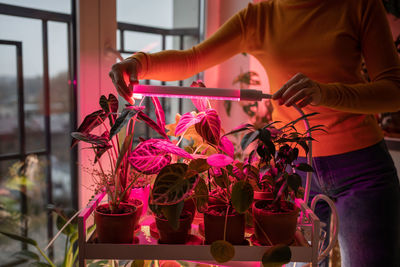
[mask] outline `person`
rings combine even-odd
[[[296,103],[306,113],[319,112],[308,119],[311,125],[324,125],[327,132],[314,132],[313,157],[314,175],[310,194],[324,193],[334,200],[339,214],[339,238],[342,266],[400,266],[400,188],[396,169],[383,139],[383,135],[374,114],[400,110],[400,63],[381,0],[271,0],[249,5],[229,19],[209,38],[188,50],[169,50],[151,54],[139,52],[111,67],[110,76],[119,94],[132,104],[132,89],[127,83],[135,84],[141,79],[151,79],[168,81],[185,79],[242,52],[253,55],[262,64],[269,78],[270,89],[273,94],[273,120],[287,122],[296,119],[299,115],[295,109],[289,107]],[[329,215],[324,204],[317,204],[317,215],[324,221],[328,221]],[[371,82],[365,81],[361,73],[361,66],[364,59]],[[304,126],[298,124],[298,130],[304,131]],[[301,153],[300,161],[305,159]]]

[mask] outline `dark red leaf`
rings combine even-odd
[[[168,137],[165,131],[165,128],[162,128],[147,115],[143,112],[141,110],[138,114],[138,118],[146,123],[148,126],[152,128],[158,133],[162,136],[168,139]]]
[[[221,122],[217,113],[214,109],[209,109],[205,111],[204,116],[199,123],[195,124],[195,128],[199,135],[210,144],[219,145],[220,140]]]
[[[153,139],[151,139],[141,143],[133,150],[128,159],[130,163],[136,170],[145,174],[153,174],[157,173],[164,167],[169,164],[171,160],[171,156],[164,151],[158,148],[156,148],[152,145],[157,141]]]
[[[155,107],[155,112],[157,120],[157,122],[158,126],[162,129],[165,129],[165,116],[164,111],[162,107],[158,98],[156,97],[151,97],[151,99]]]

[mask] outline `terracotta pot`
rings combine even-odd
[[[258,241],[262,244],[267,245],[271,245],[268,239],[274,244],[284,244],[288,245],[293,242],[297,224],[297,219],[299,212],[299,208],[288,202],[284,202],[288,205],[289,209],[287,212],[280,212],[276,213],[266,209],[267,204],[272,202],[274,200],[271,199],[267,200],[258,200],[253,203],[252,210],[254,221],[255,235]],[[266,234],[268,238],[264,235]]]
[[[273,198],[273,194],[271,192],[255,191],[254,192],[254,200],[262,200],[271,199]]]
[[[179,228],[176,230],[173,229],[166,218],[162,218],[158,216],[155,216],[156,224],[159,235],[159,242],[166,244],[185,244],[188,238],[188,234],[191,228],[191,224],[193,219],[192,213],[186,212],[181,215],[179,222]]]
[[[141,216],[143,212],[144,202],[142,200],[138,199],[130,199],[128,203],[136,207],[135,218],[135,224],[136,226],[139,222]]]
[[[98,206],[94,212],[94,217],[96,225],[96,230],[99,243],[133,243],[134,237],[135,222],[137,215],[137,211],[135,206],[127,203],[120,204],[123,208],[131,210],[128,213],[114,214],[103,212],[109,210],[109,203]]]
[[[205,243],[210,244],[215,241],[224,239],[224,229],[227,206],[225,205],[216,205],[212,206],[209,206],[207,211],[204,214],[204,225]],[[226,241],[227,241],[235,245],[243,244],[244,240],[245,224],[245,218],[244,214],[240,214],[233,210],[232,206],[227,219],[226,237]]]

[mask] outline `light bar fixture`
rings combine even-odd
[[[167,97],[172,98],[206,98],[214,100],[251,101],[260,101],[263,99],[270,99],[272,95],[264,94],[261,90],[249,89],[236,89],[218,88],[196,87],[171,86],[157,85],[146,85],[138,84],[133,87],[134,97],[147,96]]]

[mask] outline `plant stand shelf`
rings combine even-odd
[[[86,234],[88,226],[93,225],[93,216],[90,216],[105,195],[105,193],[101,193],[94,198],[82,212],[78,215],[79,247],[79,267],[86,266],[86,259],[93,259],[138,260],[138,259],[149,260],[182,260],[218,264],[213,258],[210,252],[210,245],[184,244],[180,245],[164,244],[158,244],[158,241],[150,234],[150,223],[154,220],[149,216],[145,216],[141,221],[141,227],[136,233],[136,240],[135,244],[112,244],[96,243],[96,231],[90,234]],[[301,222],[298,223],[298,230],[296,234],[296,241],[290,247],[292,255],[292,261],[299,262],[311,262],[314,267],[318,266],[318,250],[320,238],[320,221],[313,212],[302,200],[298,199],[297,204],[301,209]],[[245,266],[244,262],[253,262],[252,266],[257,266],[260,262],[263,255],[270,247],[266,246],[259,246],[255,245],[251,242],[251,238],[248,238],[249,245],[235,246],[235,255],[232,260],[223,264],[225,266]],[[200,237],[197,224],[193,224],[192,231],[193,235]],[[246,237],[251,237],[247,233]]]

